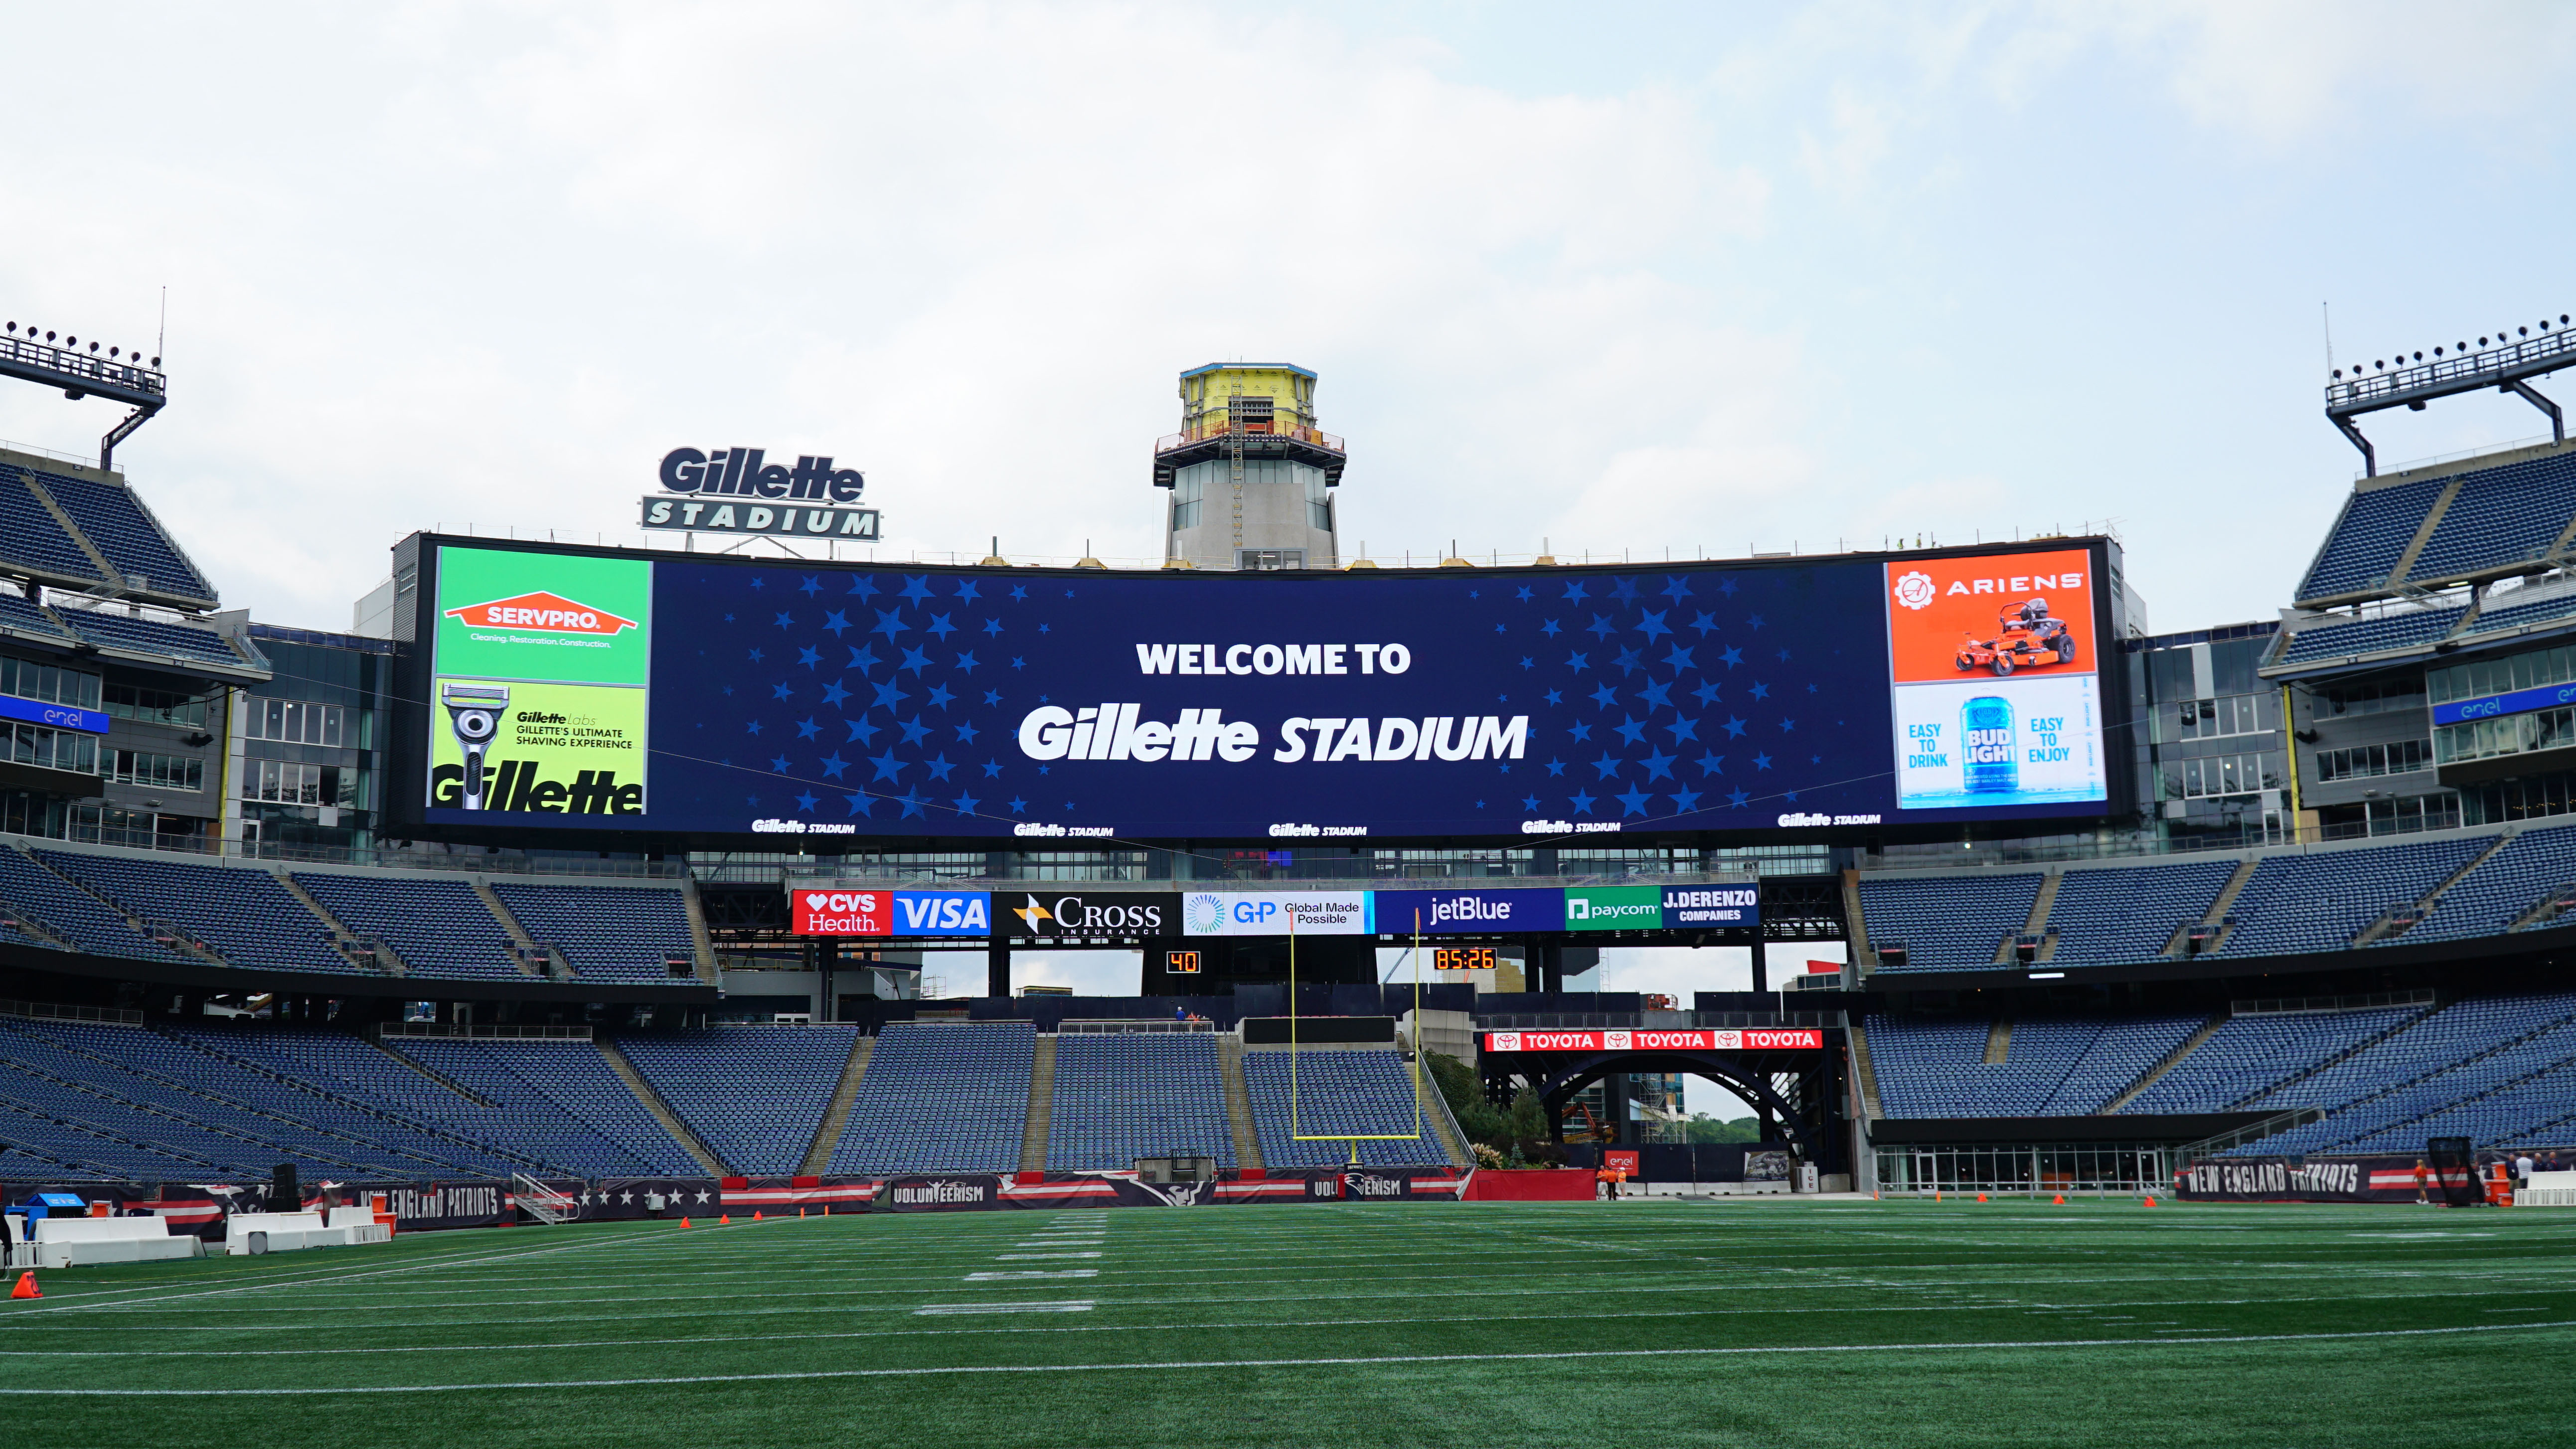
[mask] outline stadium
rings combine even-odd
[[[0,310],[0,422],[75,417],[78,453],[0,441],[0,1397],[29,1437],[353,1435],[391,1446],[496,1434],[587,1446],[724,1435],[1007,1444],[2343,1444],[2465,1430],[2546,1440],[2576,1300],[2576,458],[2556,395],[2576,324],[2553,309],[2396,355],[2268,378],[2241,411],[2287,412],[2336,463],[2279,482],[2335,498],[2282,537],[2221,517],[2196,542],[2229,567],[2275,556],[2261,611],[2207,602],[2164,531],[2036,520],[2114,490],[2116,437],[2043,462],[1991,417],[1923,445],[1947,468],[2073,481],[2043,501],[1888,481],[1953,541],[1856,511],[1830,548],[1680,543],[1782,478],[1692,461],[1702,513],[1601,462],[1648,500],[1574,547],[1554,506],[1493,461],[1518,450],[1533,477],[1612,437],[1690,455],[1639,375],[1682,373],[1713,415],[1778,397],[1714,347],[1674,360],[1610,286],[1514,319],[1586,314],[1601,392],[1435,324],[1436,364],[1346,338],[1297,362],[1134,360],[1116,268],[1067,244],[1082,346],[997,359],[924,317],[873,413],[832,393],[848,376],[760,330],[760,281],[705,308],[758,342],[700,343],[631,275],[612,305],[654,315],[703,410],[660,410],[598,358],[635,336],[555,337],[476,299],[493,378],[534,353],[578,354],[538,404],[620,444],[579,476],[613,511],[560,529],[537,476],[586,444],[539,447],[488,378],[431,384],[396,344],[363,407],[325,384],[331,348],[233,335],[220,370]],[[199,498],[216,444],[154,448],[190,416],[219,416],[236,454],[346,470],[349,495],[438,479],[380,512],[248,507]],[[643,170],[562,183],[580,206],[631,185],[748,232],[773,208],[838,249],[778,276],[882,267],[874,236],[920,220],[724,196]],[[1225,182],[1346,227],[1406,203],[1338,175],[1367,138]],[[1436,446],[1485,518],[1435,552],[1365,542]],[[1240,243],[1234,200],[1168,291],[1326,293],[1246,261],[1343,242]],[[1486,108],[1438,153],[1490,192],[1473,150],[1598,157],[1570,111],[1534,131]],[[1879,389],[2030,396],[1890,325]],[[2213,439],[2219,363],[2186,358],[2084,386],[2193,403]],[[1438,230],[1443,287],[1524,235],[1501,213]],[[549,275],[538,243],[505,263],[574,292],[657,251],[639,234]],[[1024,529],[1151,539],[1013,555],[1038,480],[1079,497]],[[1616,197],[1668,179],[1618,171],[1545,204],[1638,227]],[[1151,396],[1155,431],[1063,427],[1106,392]],[[454,457],[413,473],[391,416],[432,411]],[[349,587],[298,614],[271,577],[321,557]],[[317,420],[289,439],[242,379],[260,371]],[[974,38],[978,104],[1007,106],[1006,45]],[[388,435],[373,457],[321,441],[340,409]],[[977,245],[1049,212],[1025,183]],[[1306,336],[1223,313],[1226,347]],[[2484,430],[2469,450],[2407,462],[2416,440]],[[965,477],[991,495],[933,515],[928,495]]]

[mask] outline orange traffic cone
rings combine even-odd
[[[13,1299],[38,1299],[43,1296],[31,1271],[22,1272],[9,1296]]]
[[[2151,1194],[2144,1197],[2142,1205],[2150,1208],[2156,1205],[2156,1201]]]
[[[1977,1195],[1977,1201],[1982,1203],[1988,1201],[1987,1195],[1982,1192]]]
[[[2054,1196],[2053,1201],[2054,1205],[2065,1205],[2065,1199],[2062,1193]]]
[[[806,1209],[800,1205],[798,1215],[800,1220],[806,1218]]]
[[[753,1216],[753,1221],[759,1221],[763,1220],[763,1215],[761,1211],[756,1210]]]
[[[692,1226],[690,1219],[685,1215],[680,1219],[679,1226],[684,1229],[688,1228]]]
[[[730,1218],[729,1214],[720,1215],[720,1225],[730,1225]]]

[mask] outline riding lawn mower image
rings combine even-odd
[[[2048,603],[2043,597],[2005,606],[1999,615],[1997,637],[1979,642],[1972,633],[1966,634],[1953,662],[1961,673],[1988,666],[1997,677],[2010,675],[2017,669],[2071,663],[2076,657],[2076,642],[2065,622],[2050,616]]]

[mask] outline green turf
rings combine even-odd
[[[1596,1205],[1412,1204],[847,1217],[688,1228],[656,1223],[411,1235],[387,1247],[44,1274],[45,1300],[0,1306],[0,1415],[11,1443],[239,1441],[283,1429],[370,1445],[454,1445],[477,1431],[544,1445],[856,1444],[1085,1445],[2368,1445],[2446,1441],[2550,1442],[2576,1352],[2576,1211],[1772,1201]],[[1090,1305],[1076,1312],[923,1312],[1039,1303]]]

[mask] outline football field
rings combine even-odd
[[[241,1442],[286,1430],[371,1445],[452,1445],[483,1434],[547,1445],[853,1444],[1090,1445],[2364,1445],[2468,1439],[2550,1441],[2576,1357],[2576,1211],[1777,1200],[1603,1204],[1407,1204],[854,1216],[715,1225],[611,1224],[409,1235],[386,1247],[42,1273],[43,1300],[0,1303],[0,1412],[12,1443]]]

